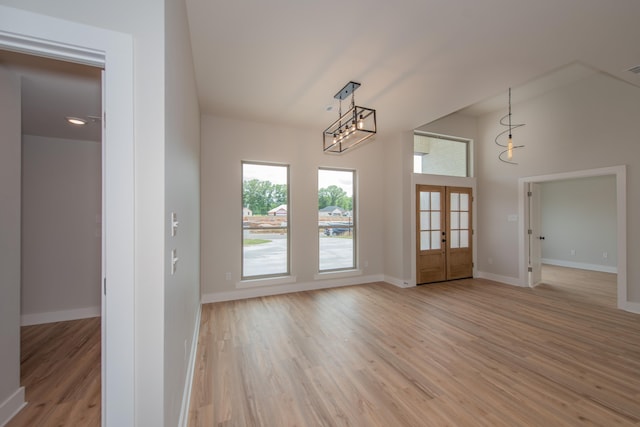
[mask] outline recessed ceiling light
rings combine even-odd
[[[75,117],[66,117],[66,120],[71,124],[81,126],[86,124],[88,122],[84,119]]]

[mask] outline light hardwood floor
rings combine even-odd
[[[93,318],[71,321],[21,327],[21,383],[25,388],[26,400],[29,404],[9,422],[5,427],[92,426],[99,426],[101,421],[101,333],[100,318]]]
[[[570,426],[575,425],[640,426],[640,316],[575,297],[551,285],[533,289],[512,287],[477,278],[404,289],[381,283],[204,305],[189,419],[189,426]]]
[[[542,282],[536,287],[540,291],[544,291],[549,290],[549,296],[571,300],[578,300],[599,305],[615,308],[617,305],[617,274],[578,269],[548,265],[543,265],[542,270]]]

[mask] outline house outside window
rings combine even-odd
[[[290,270],[289,215],[288,205],[289,199],[289,165],[284,165],[248,162],[242,162],[242,279],[246,280],[289,275]]]
[[[320,168],[318,172],[318,224],[319,246],[319,272],[327,272],[356,269],[356,238],[357,226],[355,212],[356,205],[355,182],[355,171],[351,170]]]

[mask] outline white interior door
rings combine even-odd
[[[544,238],[541,234],[541,199],[540,184],[534,183],[529,183],[528,203],[529,205],[529,224],[528,228],[529,246],[529,261],[528,265],[529,275],[529,285],[534,286],[541,282],[541,242]]]

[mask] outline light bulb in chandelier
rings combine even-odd
[[[513,144],[512,135],[510,134],[508,139],[507,150],[507,156],[509,160],[512,160],[513,156]]]

